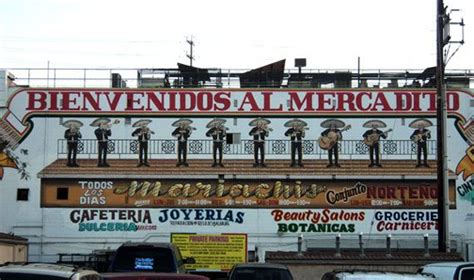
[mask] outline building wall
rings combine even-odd
[[[27,245],[23,245],[7,244],[3,243],[5,244],[0,244],[0,264],[2,264],[8,262],[24,262],[28,261],[28,257],[27,255],[28,251],[27,249]]]
[[[288,251],[296,250],[296,239],[301,233],[308,239],[319,240],[334,237],[338,232],[279,232],[279,222],[272,213],[273,210],[283,209],[295,215],[306,211],[323,212],[325,208],[298,209],[280,206],[274,208],[240,207],[208,208],[213,213],[222,210],[233,213],[244,212],[242,223],[233,221],[217,226],[210,224],[183,225],[186,220],[182,213],[174,221],[180,223],[160,222],[159,218],[163,210],[181,209],[181,207],[156,208],[143,206],[140,210],[149,211],[152,218],[151,224],[157,229],[136,231],[82,230],[80,224],[71,220],[71,211],[89,208],[102,209],[98,206],[49,208],[40,206],[41,198],[41,179],[37,176],[45,168],[58,159],[58,141],[64,138],[64,128],[60,122],[69,119],[80,119],[85,125],[81,130],[84,139],[94,139],[93,128],[88,125],[96,118],[103,116],[100,112],[89,111],[87,116],[84,111],[76,112],[49,111],[43,114],[34,115],[25,119],[25,123],[32,125],[19,144],[13,151],[27,166],[27,171],[30,176],[29,180],[23,180],[17,170],[12,168],[4,168],[4,175],[0,183],[0,209],[14,209],[14,211],[0,211],[0,231],[11,232],[29,239],[30,245],[30,261],[56,261],[58,253],[90,253],[92,250],[114,248],[126,241],[168,241],[171,232],[224,233],[249,233],[249,251],[258,248],[259,259],[264,260],[265,251],[279,250]],[[391,139],[408,139],[413,130],[407,126],[414,119],[422,117],[435,121],[433,113],[420,111],[418,115],[413,115],[407,109],[407,118],[400,113],[387,112],[357,113],[348,116],[344,110],[301,115],[296,112],[282,116],[270,111],[264,114],[257,110],[246,115],[235,112],[231,115],[222,117],[226,118],[230,131],[242,132],[242,138],[250,140],[248,123],[253,117],[253,113],[271,118],[274,130],[268,139],[284,139],[284,123],[289,119],[297,116],[307,121],[310,125],[305,139],[317,139],[322,131],[320,124],[324,119],[336,117],[352,124],[353,128],[344,134],[344,139],[360,139],[365,129],[361,125],[369,119],[382,118],[390,127],[394,127],[396,131],[391,135]],[[416,209],[408,208],[379,209],[371,207],[348,209],[353,212],[364,213],[364,219],[357,221],[342,220],[343,224],[354,224],[354,230],[346,234],[351,236],[361,232],[370,236],[383,237],[388,234],[394,234],[406,239],[416,238],[426,233],[435,236],[437,230],[398,230],[376,231],[376,211],[388,212],[411,211],[421,214],[434,211],[432,207]],[[449,230],[454,236],[462,238],[463,242],[471,242],[474,238],[472,223],[474,222],[473,194],[470,190],[463,192],[455,191],[456,208],[449,211]],[[133,122],[141,118],[153,118],[151,129],[155,131],[155,138],[174,140],[171,136],[173,122],[183,115],[177,113],[171,116],[145,115],[123,112],[118,112],[110,118],[122,121],[113,127],[113,139],[131,139],[132,125],[126,122],[126,117],[132,117]],[[456,127],[456,119],[450,118],[448,122],[448,168],[455,172],[458,165],[466,155],[466,151],[470,146]],[[205,116],[189,114],[194,121],[193,125],[198,128],[191,136],[196,139],[205,139],[206,125],[214,115],[208,112]],[[470,91],[463,99],[458,113],[464,116],[473,111],[468,102],[473,100]],[[16,201],[17,188],[28,188],[30,192],[28,201]],[[129,218],[104,221],[96,217],[86,221],[93,224],[116,222],[131,222]],[[459,173],[455,183],[455,189],[465,184],[472,186],[469,175],[466,179]],[[10,105],[7,110],[13,111],[19,106],[26,110],[24,101]],[[212,155],[190,155],[191,159],[201,157],[210,161]],[[137,155],[111,156],[122,159],[136,159]],[[96,155],[79,155],[79,159],[95,159]],[[288,155],[274,155],[273,159],[288,160]],[[300,223],[301,221],[290,219],[282,223]],[[166,159],[174,159],[176,154],[162,156]],[[237,157],[252,160],[252,154]],[[432,136],[435,140],[435,127],[431,127]],[[107,180],[107,170],[102,170],[103,177]],[[286,99],[279,98],[277,103],[286,103]],[[367,159],[367,155],[359,155],[358,159]],[[187,207],[192,213],[198,207]],[[152,155],[152,159],[158,159],[162,155]],[[334,212],[339,212],[339,208],[329,209]],[[325,155],[320,158],[310,158],[326,160]],[[390,156],[383,159],[399,159]],[[342,156],[347,160],[353,159],[348,156]],[[259,98],[256,102],[264,104]],[[113,208],[109,210],[118,210],[123,208]],[[378,176],[375,169],[373,176]]]

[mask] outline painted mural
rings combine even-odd
[[[436,105],[436,92],[430,89],[370,90],[254,90],[207,89],[203,90],[67,89],[43,89],[27,88],[12,93],[0,123],[2,141],[0,161],[2,200],[12,199],[6,189],[25,185],[31,188],[35,199],[20,207],[17,215],[22,215],[35,204],[35,212],[18,224],[14,216],[5,218],[7,224],[32,235],[26,225],[41,221],[45,238],[74,239],[111,236],[119,240],[169,240],[169,233],[246,233],[253,247],[258,237],[269,237],[269,244],[282,236],[297,234],[319,235],[368,233],[377,234],[437,234]],[[474,188],[472,181],[474,154],[474,129],[471,106],[473,94],[470,90],[449,90],[447,94],[449,134],[449,190],[451,231],[473,238],[474,234],[467,225],[473,221]],[[53,244],[49,252],[58,252]]]

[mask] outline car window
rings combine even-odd
[[[4,272],[0,272],[0,280],[67,280],[70,278],[54,276],[42,275],[22,273]]]
[[[459,280],[473,280],[474,278],[474,269],[472,268],[463,268],[465,269],[461,269],[460,276]]]
[[[83,276],[78,279],[80,280],[102,280],[103,278],[99,275],[85,275],[87,276]]]
[[[116,272],[139,271],[169,272],[176,272],[176,266],[174,262],[174,257],[171,250],[166,248],[146,247],[123,247],[118,250],[113,263],[112,271]]]
[[[252,279],[257,280],[292,280],[291,274],[286,270],[279,269],[263,268],[236,268],[232,276],[232,280],[248,280]]]

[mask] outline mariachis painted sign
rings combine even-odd
[[[299,180],[293,181],[273,180],[228,180],[224,181],[210,180],[128,180],[122,179],[100,180],[81,180],[44,178],[42,182],[42,207],[49,207],[116,208],[139,207],[156,208],[179,207],[254,208],[323,208],[327,207],[336,208],[420,208],[425,209],[436,208],[437,202],[437,186],[435,180],[419,181],[405,181],[395,182],[388,180],[369,180],[365,181],[345,180],[332,181],[328,180]],[[449,195],[454,209],[456,197],[454,186],[454,181],[450,181]]]

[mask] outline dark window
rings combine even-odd
[[[29,189],[17,189],[17,201],[28,201],[29,193]]]
[[[176,272],[177,270],[173,253],[170,249],[165,248],[145,247],[123,247],[118,249],[114,259],[111,271],[114,272],[141,271],[168,272]]]
[[[102,278],[98,275],[86,275],[88,276],[83,276],[79,279],[82,280],[101,280]]]
[[[230,279],[233,280],[261,279],[264,280],[291,280],[293,279],[289,271],[281,269],[267,268],[236,268],[233,272]]]
[[[470,268],[466,268],[461,270],[461,275],[460,279],[463,280],[470,280],[474,279],[474,269]]]
[[[61,188],[57,188],[57,200],[68,200],[68,188],[67,188],[59,187]]]

